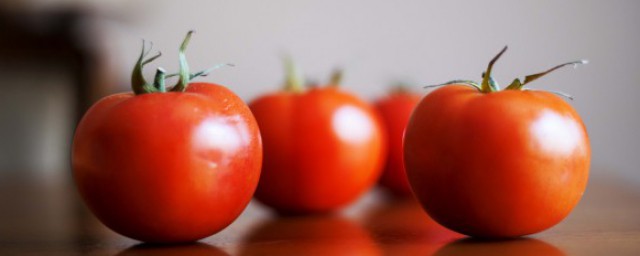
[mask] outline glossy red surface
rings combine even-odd
[[[403,157],[403,142],[404,132],[409,121],[411,114],[421,98],[420,94],[399,90],[401,91],[392,92],[387,96],[376,101],[375,105],[381,116],[388,139],[388,149],[385,167],[382,175],[380,179],[380,183],[394,193],[400,196],[407,197],[414,197],[411,189],[404,166]]]
[[[237,218],[251,199],[259,178],[262,154],[261,141],[257,125],[249,109],[240,98],[224,87],[210,84],[192,83],[185,93],[156,93],[134,96],[130,94],[120,94],[107,97],[95,104],[86,114],[78,126],[74,140],[73,155],[74,177],[80,193],[89,207],[105,225],[126,236],[148,242],[176,242],[193,241],[210,235],[224,228]]]
[[[379,119],[373,107],[355,96],[335,87],[317,87],[301,93],[280,92],[263,96],[251,102],[250,106],[260,127],[264,145],[264,161],[260,181],[255,195],[257,199],[281,212],[288,213],[314,213],[334,211],[354,201],[374,185],[382,171],[383,157],[386,141],[380,125]]]
[[[586,129],[578,114],[566,101],[551,93],[542,91],[522,91],[508,90],[484,94],[473,88],[461,85],[449,85],[433,91],[419,103],[406,130],[404,147],[405,164],[412,189],[430,215],[442,225],[465,234],[483,237],[512,237],[536,233],[555,225],[568,215],[581,198],[587,183],[590,161],[590,147]]]

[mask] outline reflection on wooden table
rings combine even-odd
[[[559,256],[566,255],[562,250],[552,245],[540,240],[532,238],[521,238],[504,241],[486,241],[469,238],[465,238],[448,244],[436,252],[434,255],[438,256],[461,255],[506,255],[535,256],[539,255],[550,256]]]
[[[569,217],[557,226],[544,232],[520,239],[489,241],[472,239],[445,229],[429,218],[413,200],[400,200],[392,198],[379,189],[373,190],[357,203],[341,212],[332,215],[279,217],[258,203],[252,202],[238,220],[221,232],[197,243],[174,246],[158,246],[143,244],[116,234],[106,228],[93,217],[82,204],[71,182],[45,182],[26,177],[0,177],[0,255],[331,255],[573,255],[640,255],[640,192],[632,187],[625,187],[623,183],[593,177],[584,199]]]
[[[411,199],[383,198],[385,199],[380,199],[381,203],[367,211],[363,219],[366,228],[374,238],[377,244],[381,245],[385,255],[431,255],[446,244],[461,238],[465,236],[449,230],[439,225],[426,214],[415,200]]]
[[[169,256],[190,255],[195,256],[199,255],[218,256],[225,256],[229,254],[222,250],[212,245],[207,244],[198,242],[199,243],[181,245],[173,246],[162,246],[142,244],[135,245],[116,254],[116,256],[145,256],[149,255],[158,256]]]
[[[380,251],[366,230],[351,220],[340,216],[301,216],[266,220],[251,231],[243,242],[245,246],[241,248],[239,255],[365,255],[381,255]]]

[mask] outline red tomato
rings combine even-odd
[[[328,212],[344,206],[353,201],[370,188],[378,178],[382,167],[385,141],[376,112],[371,106],[354,96],[340,90],[337,86],[315,87],[306,91],[297,91],[300,87],[289,87],[292,91],[282,91],[263,96],[250,103],[250,107],[254,114],[259,125],[264,145],[264,162],[261,176],[255,196],[258,200],[282,213],[291,214]]]
[[[386,97],[377,101],[375,105],[381,116],[385,127],[388,140],[388,149],[386,166],[380,180],[381,185],[387,188],[396,195],[408,197],[412,196],[411,188],[409,184],[404,166],[402,141],[405,129],[407,125],[413,109],[421,99],[421,95],[400,89],[393,92]]]
[[[524,84],[518,80],[501,92],[492,87],[490,73],[494,59],[490,65],[482,86],[448,85],[428,94],[416,107],[406,131],[404,144],[407,172],[413,190],[430,216],[444,226],[458,232],[477,237],[513,237],[535,233],[551,227],[566,217],[580,199],[586,187],[590,160],[590,147],[586,129],[577,112],[561,98],[549,92],[522,90],[523,85],[565,64],[546,72],[526,77]]]
[[[143,84],[136,85],[134,80],[134,89],[142,94],[123,93],[105,97],[95,104],[85,115],[77,127],[74,140],[72,161],[75,181],[82,197],[93,213],[109,228],[128,237],[147,242],[168,243],[193,241],[213,234],[229,225],[243,210],[249,202],[259,179],[262,154],[258,127],[249,109],[240,98],[224,87],[205,83],[190,83],[184,92],[184,83],[172,92],[145,91],[153,87],[140,88]],[[142,56],[136,70],[141,70]],[[188,77],[182,76],[181,81],[188,81]]]

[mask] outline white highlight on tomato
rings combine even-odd
[[[580,125],[574,120],[572,118],[563,116],[553,111],[548,110],[543,112],[536,122],[531,126],[531,130],[537,140],[539,146],[546,151],[561,154],[571,154],[576,148],[580,146],[581,140],[583,136],[583,130]]]
[[[199,150],[214,150],[222,152],[233,153],[249,143],[249,132],[248,128],[241,118],[240,116],[231,116],[227,117],[208,117],[196,130],[193,138],[193,142]]]
[[[342,140],[358,143],[367,141],[372,135],[374,127],[372,121],[363,110],[351,105],[347,105],[339,108],[335,113],[332,120],[333,129]]]

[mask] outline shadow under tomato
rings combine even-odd
[[[403,198],[394,197],[390,198],[384,198],[382,204],[369,210],[364,217],[364,225],[375,241],[379,244],[386,255],[430,255],[449,242],[454,241],[465,236],[449,230],[443,227],[430,218],[423,210],[418,202],[412,198]]]
[[[209,256],[229,256],[226,252],[214,246],[208,244],[197,242],[199,243],[192,243],[176,245],[162,245],[142,243],[130,247],[118,253],[117,256],[143,256],[147,255],[160,256],[179,256],[177,255],[192,256],[206,255]]]
[[[333,215],[313,215],[271,219],[261,224],[256,228],[244,239],[240,255],[327,255],[331,256],[344,255],[378,255],[382,254],[364,229],[347,219]]]
[[[472,255],[476,256],[493,255],[503,255],[508,256],[512,255],[525,256],[531,255],[532,256],[542,255],[547,256],[562,256],[567,255],[562,250],[552,245],[540,240],[532,238],[520,238],[504,240],[488,240],[472,238],[465,238],[448,244],[440,249],[434,255],[438,256],[459,255]]]

